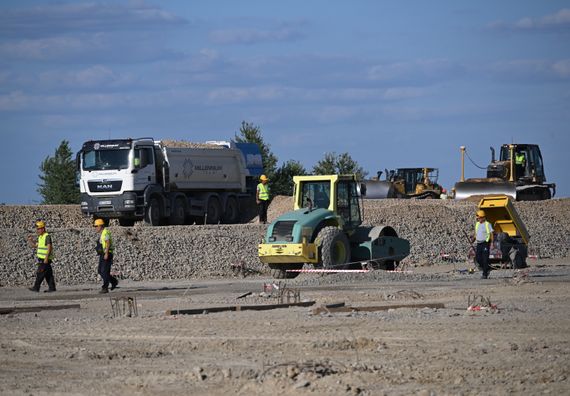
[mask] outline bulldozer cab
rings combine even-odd
[[[302,208],[309,208],[310,211],[318,208],[332,211],[340,218],[344,228],[349,229],[357,227],[362,223],[362,219],[359,199],[360,193],[359,185],[353,175],[342,176],[340,175],[329,175],[325,176],[294,176],[295,190],[295,210]]]
[[[540,150],[538,145],[526,144],[516,144],[514,147],[514,157],[515,161],[514,166],[514,170],[515,180],[527,178],[536,179],[539,183],[545,180],[543,161]],[[510,145],[506,144],[501,146],[500,157],[500,161],[510,161],[511,152]]]

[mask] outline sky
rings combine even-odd
[[[557,183],[557,196],[570,197],[570,3],[566,1],[479,1],[475,2],[394,0],[184,1],[5,1],[0,2],[0,128],[2,139],[0,204],[40,204],[41,198],[37,191],[41,164],[66,139],[75,154],[85,140],[152,136],[156,139],[179,139],[197,142],[233,139],[243,120],[255,124],[281,164],[289,160],[299,160],[309,171],[327,153],[349,153],[372,177],[378,170],[425,166],[439,168],[439,183],[450,189],[460,176],[460,146],[464,146],[475,163],[486,167],[491,157],[489,146],[498,148],[505,143],[539,143],[548,181]],[[465,177],[484,177],[485,172],[466,161]]]

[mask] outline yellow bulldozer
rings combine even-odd
[[[466,148],[461,145],[461,180],[455,184],[452,195],[456,199],[464,199],[476,196],[483,196],[497,194],[503,194],[519,201],[543,200],[552,198],[555,194],[556,183],[546,183],[543,161],[539,146],[535,144],[502,144],[499,159],[495,160],[495,150],[491,146],[491,162],[487,167],[487,173],[486,178],[476,178],[464,179],[464,168]]]
[[[404,198],[417,199],[430,199],[434,198],[438,199],[445,190],[437,183],[439,174],[438,168],[425,168],[400,168],[393,170],[385,170],[386,180],[379,180],[383,172],[379,171],[375,179],[365,181],[367,192],[365,199]]]

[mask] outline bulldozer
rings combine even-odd
[[[295,278],[306,263],[317,268],[332,269],[348,269],[352,266],[365,263],[368,268],[393,270],[410,252],[410,242],[399,237],[391,226],[362,226],[363,214],[361,203],[362,196],[366,194],[366,185],[357,181],[355,175],[319,175],[315,176],[294,176],[294,210],[279,217],[269,225],[263,240],[258,247],[258,254],[261,262],[268,265],[274,278]]]
[[[386,180],[380,180],[383,171],[379,171],[375,179],[365,181],[367,189],[367,193],[365,198],[370,199],[398,198],[425,199],[440,198],[444,188],[437,183],[439,172],[438,168],[423,168],[400,168],[393,170],[385,170]]]
[[[500,151],[499,159],[495,160],[495,150],[491,146],[491,162],[487,167],[487,173],[486,178],[476,178],[464,179],[464,160],[466,148],[461,145],[461,180],[455,184],[452,195],[456,199],[464,199],[476,196],[483,196],[497,194],[503,194],[519,201],[545,200],[554,197],[556,190],[556,183],[546,183],[543,161],[539,146],[535,144],[502,144]]]

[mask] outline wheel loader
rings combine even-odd
[[[395,170],[385,170],[386,180],[380,180],[382,172],[380,170],[376,179],[365,181],[367,189],[366,199],[401,198],[422,199],[428,199],[435,198],[439,199],[444,189],[437,183],[439,170],[436,168],[399,168]]]
[[[300,273],[287,270],[300,270],[306,263],[318,268],[335,269],[345,269],[364,262],[373,268],[393,270],[410,252],[409,241],[399,238],[395,230],[389,226],[362,226],[363,215],[360,197],[366,193],[365,185],[357,182],[355,175],[320,175],[318,176],[294,176],[294,210],[281,216],[269,225],[262,243],[258,247],[258,254],[261,261],[270,267],[272,275],[276,278],[294,278]]]
[[[487,167],[487,173],[486,178],[464,178],[464,160],[466,148],[461,145],[461,180],[454,185],[453,193],[454,199],[465,199],[470,197],[503,194],[509,196],[513,199],[520,201],[543,200],[552,198],[555,194],[556,183],[546,183],[546,177],[544,171],[543,161],[539,146],[535,144],[502,144],[499,159],[495,160],[495,150],[491,146],[491,162]]]

